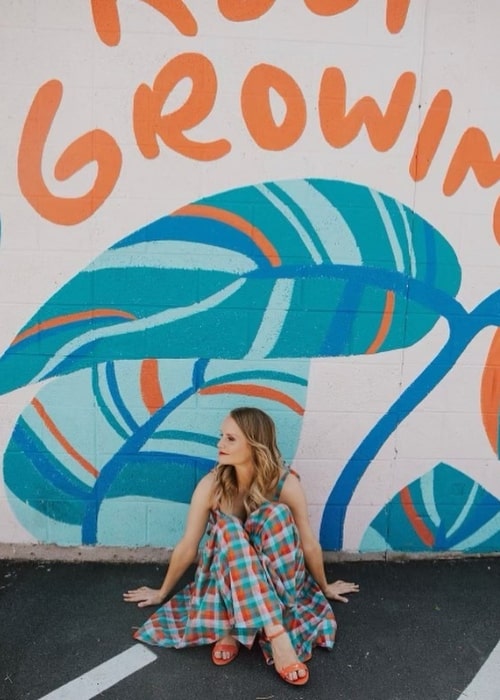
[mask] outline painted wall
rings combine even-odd
[[[193,485],[213,464],[220,421],[232,406],[260,405],[276,419],[283,455],[301,473],[313,522],[325,550],[486,552],[500,549],[500,297],[499,112],[499,8],[489,0],[92,0],[3,0],[0,18],[2,75],[0,189],[1,238],[0,251],[0,445],[3,466],[0,487],[0,542],[172,547],[180,535]]]

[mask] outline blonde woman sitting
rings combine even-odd
[[[285,467],[277,446],[275,424],[266,413],[252,406],[233,409],[222,423],[217,466],[198,483],[193,495],[183,536],[173,551],[163,583],[159,589],[143,587],[124,593],[124,601],[137,603],[139,607],[162,605],[133,636],[138,640],[153,645],[180,648],[194,645],[213,644],[212,659],[216,665],[226,665],[237,657],[241,644],[250,649],[257,638],[268,663],[273,664],[282,679],[291,684],[303,686],[309,679],[307,664],[316,645],[331,649],[334,643],[336,624],[328,599],[346,602],[345,594],[359,591],[357,584],[340,581],[328,583],[325,576],[321,547],[310,526],[305,495],[297,475]],[[164,603],[178,581],[197,556],[200,540],[206,535],[193,582]]]

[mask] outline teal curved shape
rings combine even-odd
[[[278,428],[284,460],[291,461],[297,448],[306,396],[309,363],[302,361],[272,362],[162,360],[157,362],[153,379],[155,406],[147,395],[147,389],[140,391],[143,363],[134,361],[115,362],[60,377],[44,386],[18,419],[4,457],[4,480],[10,505],[20,523],[40,541],[61,544],[97,544],[138,546],[144,543],[145,531],[153,531],[157,546],[174,546],[173,533],[178,533],[179,524],[161,533],[160,521],[169,522],[171,513],[184,513],[197,483],[215,465],[220,425],[225,415],[238,404],[255,405],[272,414]],[[117,514],[129,511],[130,518],[118,525],[115,520]]]
[[[500,501],[487,491],[477,482],[451,466],[441,463],[433,469],[411,483],[388,502],[374,519],[363,536],[360,547],[360,551],[426,551],[430,552],[457,551],[471,553],[490,553],[500,550]]]
[[[306,358],[371,353],[406,347],[420,340],[435,324],[447,299],[453,298],[460,286],[460,268],[452,247],[439,232],[410,209],[386,195],[360,185],[335,180],[305,179],[257,184],[206,197],[131,234],[105,252],[52,296],[20,331],[0,360],[0,392],[5,393],[26,384],[73,372],[105,362],[146,357],[169,358],[207,358],[258,360],[269,358]],[[437,301],[431,308],[426,302],[430,296]],[[227,328],[239,328],[240,332],[227,333]]]

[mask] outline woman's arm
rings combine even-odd
[[[299,480],[294,474],[289,474],[285,481],[280,497],[280,501],[286,504],[290,509],[299,532],[306,565],[309,571],[326,597],[348,603],[348,599],[342,594],[358,592],[359,586],[353,582],[336,581],[328,584],[325,574],[322,549],[312,530],[309,519],[305,494]]]
[[[125,592],[122,598],[127,602],[136,602],[140,608],[150,605],[160,605],[172,590],[181,577],[196,558],[200,541],[204,533],[210,512],[213,480],[213,475],[210,473],[201,480],[195,489],[192,498],[183,535],[181,539],[173,550],[164,580],[159,589],[153,589],[145,586]]]

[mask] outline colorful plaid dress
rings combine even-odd
[[[244,646],[251,648],[257,636],[267,661],[272,662],[271,646],[261,633],[266,624],[283,624],[288,632],[299,660],[306,661],[310,658],[314,646],[333,648],[337,624],[329,603],[306,568],[297,529],[288,506],[278,501],[287,472],[281,478],[273,501],[267,502],[251,513],[244,523],[237,517],[213,510],[210,515],[203,547],[194,580],[159,608],[134,635],[135,639],[153,645],[178,648],[214,643],[229,632]]]

